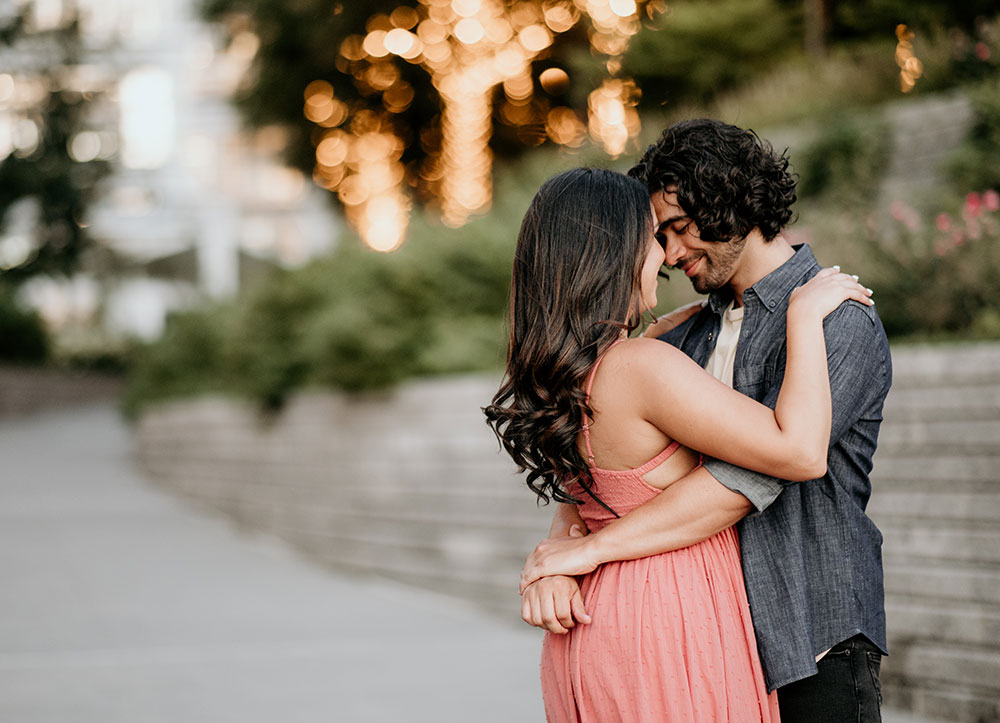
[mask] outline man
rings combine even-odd
[[[847,301],[825,320],[833,415],[827,475],[808,482],[788,483],[712,459],[649,502],[594,534],[580,537],[581,520],[572,504],[558,507],[550,536],[529,557],[522,575],[524,620],[557,633],[589,620],[574,575],[587,572],[603,562],[640,557],[690,545],[738,522],[746,587],[768,690],[778,689],[782,721],[835,722],[880,720],[880,658],[886,652],[880,533],[864,512],[871,490],[869,479],[885,397],[891,382],[891,362],[885,333],[874,309]],[[808,246],[792,247],[781,234],[795,199],[795,182],[787,170],[788,161],[750,132],[708,119],[672,125],[629,173],[647,184],[666,251],[666,264],[684,271],[697,291],[709,294],[708,302],[672,330],[670,319],[657,326],[660,339],[677,346],[727,384],[773,409],[784,375],[786,311],[790,292],[821,270]]]

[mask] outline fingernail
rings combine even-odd
[[[839,265],[835,265],[831,268],[833,268],[839,272],[841,267]]]
[[[856,282],[859,278],[858,275],[851,275],[851,276]]]
[[[869,294],[873,294],[873,290],[870,288],[866,288],[867,293]]]

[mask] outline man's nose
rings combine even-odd
[[[672,234],[666,234],[665,259],[664,263],[669,266],[675,266],[680,259],[684,257],[687,252],[687,248]]]

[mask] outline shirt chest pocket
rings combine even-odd
[[[734,389],[762,403],[775,382],[777,365],[773,361],[760,364],[745,365],[734,368],[733,381]]]

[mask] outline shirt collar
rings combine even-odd
[[[751,286],[747,291],[753,291],[768,311],[775,309],[792,291],[806,274],[816,266],[817,262],[808,244],[792,245],[796,252],[783,264]],[[714,313],[721,315],[733,298],[733,291],[727,286],[713,292],[709,297],[709,306]],[[743,300],[746,302],[746,291]]]

